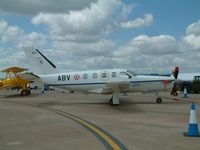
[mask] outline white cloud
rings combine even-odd
[[[95,56],[110,56],[110,54],[112,51],[115,45],[112,41],[101,39],[103,40],[101,40],[94,42],[88,43],[83,42],[79,43],[71,41],[55,41],[54,40],[53,45],[55,49],[59,49],[66,52],[66,54],[70,55],[69,54],[77,56],[88,56],[86,57]]]
[[[121,27],[126,28],[137,28],[146,27],[152,25],[153,21],[154,23],[154,18],[152,14],[146,14],[145,13],[144,18],[138,18],[134,20],[125,22],[121,22]]]
[[[2,42],[5,43],[9,42],[13,43],[17,43],[16,42],[19,38],[20,37],[22,36],[23,32],[22,30],[17,27],[12,26],[8,26],[6,30],[4,32],[2,38]]]
[[[24,59],[24,54],[21,50],[20,52],[15,49],[14,50],[11,48],[0,48],[1,57],[0,61],[1,67],[0,65],[0,70],[8,67],[15,66],[26,66],[24,62],[25,58]]]
[[[3,21],[0,21],[0,42],[3,43],[16,43],[17,40],[22,36],[23,32],[24,31],[19,28],[20,27],[14,26],[9,26],[7,22]]]
[[[176,63],[180,60],[176,59],[176,61],[173,61],[177,55],[177,53],[180,57],[178,48],[179,46],[178,42],[175,37],[168,35],[151,36],[143,35],[138,35],[140,36],[135,37],[127,43],[126,44],[121,46],[114,52],[113,53],[113,64],[115,64],[120,68],[127,68],[133,70],[138,73],[150,72],[149,73],[155,72],[170,73],[172,68],[180,63]]]
[[[45,35],[41,33],[33,32],[29,33],[25,33],[24,30],[23,30],[16,26],[12,26],[8,25],[8,23],[4,21],[0,21],[0,42],[3,44],[9,44],[15,47],[21,48],[23,46],[28,46],[35,45],[39,47],[43,46],[47,43],[47,39]]]
[[[173,37],[168,35],[150,36],[145,35],[141,35],[134,38],[129,42],[125,45],[120,47],[117,51],[114,52],[114,57],[122,57],[133,56],[141,54],[146,55],[164,55],[168,54],[177,53],[178,49],[178,45],[176,39]]]
[[[193,34],[192,34],[185,36],[183,39],[183,40],[187,45],[188,43],[188,47],[187,50],[191,51],[192,50],[200,50],[200,36],[197,36]]]
[[[183,44],[186,44],[183,46],[185,46],[183,50],[188,51],[196,50],[200,50],[200,20],[196,22],[195,22],[188,26],[186,30],[186,34],[183,38]]]
[[[21,37],[19,40],[18,44],[17,44],[19,48],[23,47],[24,46],[32,46],[34,45],[38,47],[42,47],[46,45],[47,43],[47,37],[41,33],[33,32],[30,33]]]
[[[6,24],[8,23],[4,21],[0,21],[0,31],[1,35],[2,33],[6,28],[8,24]]]
[[[45,24],[49,27],[49,31],[51,35],[64,36],[73,34],[74,36],[79,35],[100,35],[108,33],[112,31],[114,27],[115,22],[112,20],[112,16],[120,5],[121,5],[121,2],[117,0],[100,0],[96,3],[91,3],[90,6],[79,11],[71,11],[68,13],[60,13],[56,14],[48,13],[41,13],[36,16],[32,19],[32,23],[36,24],[36,25],[44,23]]]
[[[119,19],[123,18],[121,19],[126,19],[129,14],[131,14],[131,13],[136,6],[136,4],[130,4],[126,5],[122,3],[122,9],[119,15],[121,18]]]
[[[196,35],[200,35],[200,20],[196,22],[189,25],[186,30],[186,34],[188,35],[192,34]]]

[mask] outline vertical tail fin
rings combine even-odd
[[[35,74],[41,75],[48,74],[58,73],[58,72],[55,65],[46,57],[38,50],[33,47],[23,47],[23,51],[24,51],[28,62],[29,62],[30,65],[32,70],[33,70]]]

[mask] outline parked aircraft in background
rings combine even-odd
[[[22,89],[21,91],[21,95],[23,96],[30,95],[31,91],[29,88],[29,84],[31,80],[33,80],[37,78],[35,75],[31,75],[29,74],[25,73],[22,72],[27,71],[27,69],[18,67],[12,67],[5,69],[1,71],[0,72],[2,72],[6,73],[6,78],[2,80],[0,80],[0,90],[3,89],[9,89],[13,88]]]
[[[200,91],[200,73],[196,72],[197,73],[180,73],[179,76],[179,86],[181,91],[183,91],[186,87],[187,91],[187,92],[192,93],[199,93]]]
[[[50,86],[55,86],[64,89],[72,91],[76,91],[101,94],[113,94],[110,101],[112,105],[119,105],[119,94],[125,92],[133,92],[160,91],[170,89],[174,86],[174,78],[172,77],[156,76],[138,75],[131,71],[123,69],[111,69],[93,70],[85,71],[65,72],[61,73],[57,70],[55,65],[48,59],[38,50],[33,47],[24,47],[23,49],[30,65],[35,74],[41,78],[41,81]],[[163,101],[159,99],[157,102],[160,103]]]
[[[195,76],[200,76],[200,72],[195,72],[197,73],[179,73],[179,80],[184,81],[188,82],[186,81],[191,82],[193,81]]]

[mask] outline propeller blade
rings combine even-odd
[[[179,71],[179,67],[175,67],[175,69],[173,71],[173,75],[176,80],[178,77]]]
[[[177,90],[177,85],[178,87],[177,82],[177,80],[179,72],[179,67],[175,67],[175,68],[172,73],[173,73],[173,75],[175,79],[174,85],[171,92],[171,95],[176,96],[178,95]]]

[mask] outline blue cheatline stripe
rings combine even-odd
[[[105,82],[100,82],[98,83],[81,83],[67,84],[47,84],[50,86],[65,86],[78,85],[89,85],[102,84],[108,84]]]
[[[81,83],[67,84],[47,84],[50,86],[66,86],[79,85],[89,85],[102,84],[108,84],[113,82],[97,82],[95,83]],[[147,81],[131,81],[128,83],[144,83],[147,82],[145,83],[154,82],[162,82],[162,80],[157,80],[149,81],[151,80]]]
[[[85,122],[91,126],[96,128],[97,129],[101,132],[108,136],[118,147],[117,149],[126,150],[128,150],[119,140],[110,134],[106,131],[99,127],[91,123],[90,122],[73,115],[60,110],[55,109],[47,107],[39,106],[40,107],[46,110],[53,111],[53,112],[66,117],[73,120],[74,121],[75,121],[83,126],[96,136],[105,146],[107,149],[108,150],[115,150],[114,146],[109,143],[104,137],[100,135],[91,128],[87,126],[83,123],[82,124],[79,120],[81,120]],[[77,119],[79,119],[77,121],[76,119]],[[73,118],[77,118],[75,119]]]
[[[164,80],[147,80],[145,81],[130,81],[130,83],[143,83],[148,82],[146,83],[151,82],[162,82]]]

